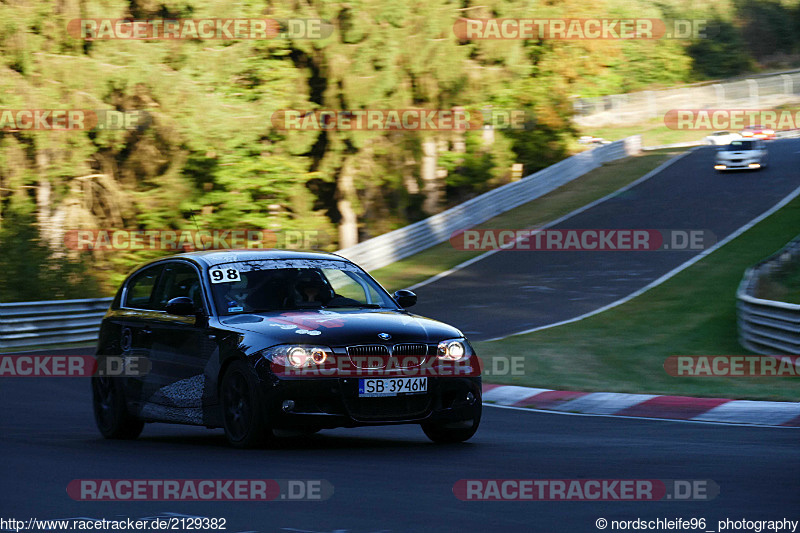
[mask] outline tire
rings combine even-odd
[[[259,391],[258,380],[254,370],[245,362],[241,360],[236,360],[228,367],[221,381],[220,398],[224,428],[226,436],[230,444],[237,448],[253,448],[265,446],[274,440],[274,435],[266,420],[265,404]]]
[[[426,436],[433,442],[442,444],[463,442],[470,439],[476,432],[479,426],[482,412],[482,405],[478,403],[472,423],[471,427],[461,427],[455,428],[446,426],[451,424],[447,422],[427,423],[421,424],[422,429]]]
[[[91,378],[93,401],[93,407],[96,424],[100,432],[106,439],[129,440],[136,439],[141,433],[145,423],[131,415],[127,410],[120,380],[109,377],[95,377]]]

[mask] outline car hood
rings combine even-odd
[[[330,346],[344,346],[364,344],[392,344],[408,342],[422,342],[431,343],[464,336],[457,328],[435,320],[399,311],[379,310],[314,310],[268,313],[246,314],[220,318],[220,323],[228,328],[244,332],[260,333],[270,337],[274,344],[288,343],[319,344]],[[381,338],[378,334],[388,334],[391,338]]]

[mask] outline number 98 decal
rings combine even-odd
[[[241,281],[240,273],[237,269],[230,267],[227,268],[223,267],[217,267],[209,270],[210,279],[212,284],[221,283],[229,283]]]

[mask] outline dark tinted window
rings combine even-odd
[[[736,140],[731,142],[728,146],[723,148],[724,151],[741,151],[754,150],[759,149],[757,142],[752,140]]]
[[[190,265],[185,263],[176,262],[174,263],[169,263],[165,268],[162,280],[153,299],[155,310],[165,310],[167,303],[172,299],[178,297],[188,297],[193,300],[196,309],[203,308],[203,301],[201,293],[201,288],[199,276],[195,268]]]
[[[162,270],[162,265],[158,265],[144,269],[134,275],[128,284],[124,307],[142,309],[153,309],[152,300],[152,295],[157,281]]]
[[[269,261],[235,262],[214,266],[209,271],[210,285],[217,311],[221,315],[258,312],[295,310],[313,308],[323,309],[332,308],[373,308],[396,309],[396,304],[371,278],[356,267],[343,261],[291,260],[280,261]]]

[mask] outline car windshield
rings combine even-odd
[[[352,308],[398,309],[394,301],[374,280],[352,263],[335,260],[258,260],[226,263],[211,267],[208,273],[217,312],[221,315],[260,312],[307,309]]]
[[[722,148],[722,151],[740,151],[753,150],[757,149],[755,141],[751,140],[734,140],[728,145]]]

